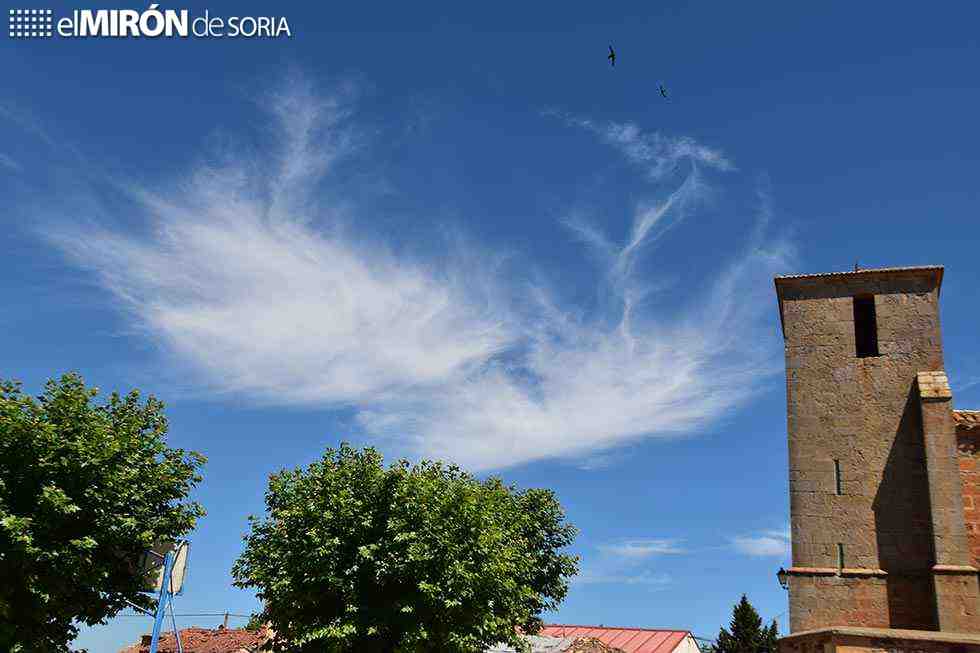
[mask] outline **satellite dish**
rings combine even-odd
[[[171,574],[169,590],[174,594],[181,594],[186,571],[186,565],[189,543],[185,541],[179,542],[164,542],[156,544],[141,556],[139,568],[143,581],[143,591],[148,592],[159,593],[164,586],[164,565],[166,553],[171,553],[174,559]]]

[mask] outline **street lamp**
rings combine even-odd
[[[789,585],[788,580],[789,573],[781,566],[777,574],[777,578],[780,585],[784,590],[788,590]]]

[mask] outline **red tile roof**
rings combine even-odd
[[[220,629],[188,628],[180,630],[181,645],[184,653],[236,653],[241,650],[254,651],[268,640],[268,631],[250,631],[242,629]],[[158,650],[161,653],[174,653],[177,649],[174,636],[172,632],[161,634]],[[119,653],[148,653],[150,643],[133,645],[124,649]]]
[[[618,628],[598,626],[548,624],[538,634],[553,637],[595,638],[607,645],[620,649],[626,653],[670,653],[690,633],[686,631],[664,630],[634,628]]]
[[[957,427],[963,429],[969,429],[980,428],[980,411],[953,410],[953,417]]]
[[[572,643],[571,647],[567,649],[566,653],[623,653],[623,649],[611,647],[605,644],[600,640],[596,638],[580,638]]]

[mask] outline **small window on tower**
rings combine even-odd
[[[875,299],[873,295],[854,297],[853,307],[855,331],[856,353],[857,357],[870,357],[879,356],[876,318]]]
[[[843,570],[845,562],[844,559],[844,547],[843,543],[837,543],[837,566],[839,571]]]
[[[842,495],[842,478],[840,460],[835,458],[834,462],[835,482],[835,493],[838,495]]]

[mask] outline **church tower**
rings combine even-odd
[[[775,281],[785,344],[792,547],[792,567],[788,571],[791,632],[842,626],[980,633],[980,593],[967,537],[950,391],[945,376],[939,317],[939,299],[943,267],[914,267],[778,277]]]

